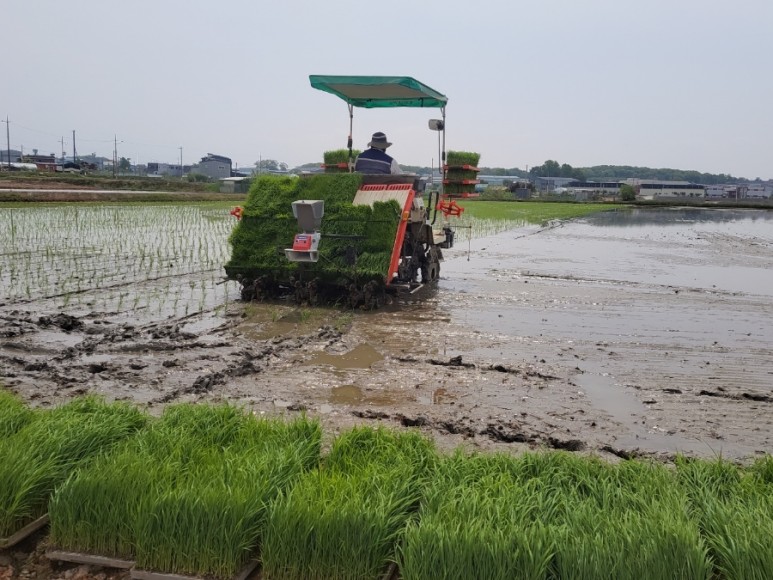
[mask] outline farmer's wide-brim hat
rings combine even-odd
[[[392,145],[392,143],[387,141],[386,135],[382,132],[377,132],[372,135],[372,139],[367,146],[381,149],[385,149]]]

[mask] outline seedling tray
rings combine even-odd
[[[46,557],[51,560],[56,560],[76,563],[94,565],[111,568],[124,569],[131,569],[136,565],[134,561],[101,556],[85,553],[61,551],[57,550],[50,550],[46,552]]]
[[[453,180],[447,179],[443,181],[443,185],[473,185],[481,183],[478,179],[473,179]]]
[[[135,580],[201,580],[203,576],[192,576],[162,573],[142,570],[132,569],[130,573],[131,578]],[[252,560],[237,574],[230,580],[245,580],[256,569],[259,564],[258,560]]]
[[[472,165],[468,165],[444,165],[444,170],[448,171],[449,170],[461,170],[478,172],[481,170],[477,167]]]
[[[135,580],[202,580],[203,576],[192,576],[135,569],[136,561],[101,556],[85,553],[50,550],[46,552],[47,559],[100,566],[108,568],[125,569],[130,571],[130,577]],[[229,580],[245,580],[259,565],[258,560],[252,560],[239,572]]]
[[[47,513],[39,518],[28,524],[20,529],[12,535],[6,538],[0,538],[0,549],[4,549],[13,546],[44,526],[49,522],[49,517]]]

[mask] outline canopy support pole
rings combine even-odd
[[[442,173],[441,190],[442,192],[443,182],[447,179],[446,150],[446,116],[445,105],[441,109],[443,127],[442,128],[442,146],[441,161]]]
[[[348,139],[347,143],[349,154],[349,160],[348,164],[350,173],[354,171],[353,148],[353,104],[348,104],[349,115],[350,119],[350,125]]]

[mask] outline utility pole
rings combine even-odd
[[[117,172],[117,136],[118,135],[114,134],[114,145],[113,166],[113,176],[115,179]]]
[[[179,147],[180,153],[180,176],[182,180],[183,174],[183,146]]]
[[[7,116],[5,121],[7,130],[7,165],[10,172],[11,163],[10,156],[10,136],[9,125],[10,123]]]
[[[72,131],[73,139],[73,163],[77,163],[77,157],[75,141],[75,130]]]
[[[61,138],[61,150],[60,148],[61,154],[61,160],[63,164],[65,160],[64,140],[63,135]]]

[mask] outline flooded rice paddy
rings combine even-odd
[[[106,205],[69,204],[7,208],[0,208],[0,266],[0,301],[6,304],[45,304],[48,309],[66,309],[72,314],[97,313],[125,314],[135,320],[184,315],[212,307],[223,302],[229,295],[219,284],[223,278],[222,266],[229,256],[227,238],[233,226],[233,218],[222,208],[203,206],[122,204]]]
[[[331,431],[365,421],[417,427],[433,434],[443,446],[505,449],[544,446],[625,456],[687,454],[744,458],[773,450],[773,213],[755,210],[641,209],[610,212],[544,227],[493,221],[461,220],[456,247],[445,252],[439,284],[376,312],[300,307],[285,302],[243,305],[235,282],[224,282],[222,266],[230,255],[227,240],[234,223],[224,204],[159,205],[118,204],[0,207],[0,381],[37,405],[53,404],[87,391],[139,402],[156,410],[173,401],[227,399],[251,406],[256,413],[308,413],[319,416]]]

